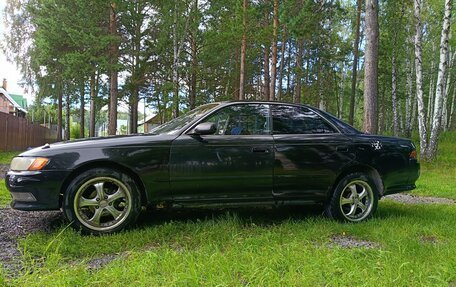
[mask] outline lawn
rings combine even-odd
[[[11,197],[9,193],[6,188],[5,183],[6,182],[2,179],[0,179],[0,208],[3,208],[8,205],[11,200]]]
[[[19,241],[19,247],[23,255],[24,270],[14,278],[7,277],[6,271],[0,271],[0,286],[149,286],[401,286],[456,286],[456,231],[454,227],[456,215],[456,205],[434,204],[407,205],[387,200],[381,200],[378,211],[372,220],[358,224],[342,224],[323,218],[318,209],[309,211],[304,208],[209,210],[161,211],[142,215],[140,222],[134,229],[111,236],[83,236],[63,226],[50,233],[34,233]],[[434,164],[422,164],[422,174],[415,194],[456,198],[456,144],[456,132],[444,134],[440,156]],[[339,241],[355,242],[355,246],[344,247]],[[6,191],[0,187],[0,202],[4,202],[2,195]]]
[[[0,150],[0,164],[10,164],[10,163],[14,156],[18,155],[20,152],[13,151],[11,152],[4,152]]]
[[[437,160],[431,163],[421,163],[421,175],[417,183],[417,189],[412,192],[414,194],[428,196],[433,196],[451,198],[456,199],[456,132],[450,132],[444,133],[439,144],[439,150]],[[418,140],[415,141],[417,144]]]

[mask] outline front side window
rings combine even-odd
[[[184,127],[193,121],[199,118],[205,116],[203,115],[220,104],[217,103],[210,103],[212,104],[207,104],[199,107],[181,116],[174,119],[155,128],[151,130],[151,134],[162,134],[175,135],[179,133]]]
[[[269,106],[262,104],[249,104],[245,105],[234,105],[225,107],[215,113],[201,122],[211,122],[216,124],[217,129],[215,133],[217,135],[261,135],[270,134]]]
[[[272,107],[273,129],[273,134],[313,134],[336,133],[337,131],[325,120],[320,116],[308,108],[299,106],[283,106],[275,105]]]

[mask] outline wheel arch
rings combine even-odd
[[[365,165],[353,165],[344,169],[339,173],[329,191],[327,198],[330,199],[337,185],[343,178],[349,174],[358,172],[367,174],[368,175],[372,178],[377,189],[379,193],[379,197],[383,196],[384,192],[384,186],[382,178],[380,174],[375,168]]]
[[[139,190],[141,198],[141,205],[147,205],[148,201],[146,190],[143,182],[137,173],[136,173],[131,169],[125,166],[112,161],[106,160],[99,160],[87,162],[79,166],[75,169],[66,177],[62,183],[60,190],[60,195],[59,204],[62,208],[63,200],[63,194],[65,193],[66,189],[73,179],[83,172],[95,168],[107,168],[114,169],[118,171],[126,174],[130,176],[134,181]]]

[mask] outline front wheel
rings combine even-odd
[[[116,170],[107,168],[94,168],[86,171],[77,176],[69,185],[64,195],[64,201],[63,208],[65,217],[71,222],[73,227],[85,233],[92,234],[104,234],[117,232],[123,229],[135,221],[140,211],[140,194],[134,181],[127,175]]]
[[[330,200],[325,208],[325,214],[331,218],[342,221],[357,222],[370,218],[377,208],[378,202],[378,191],[372,179],[364,173],[351,173],[342,178],[337,185]]]

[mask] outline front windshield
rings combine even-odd
[[[178,117],[151,130],[151,133],[156,134],[160,134],[175,135],[179,133],[184,127],[193,121],[203,116],[207,112],[215,107],[219,105],[219,103],[210,103],[212,104],[207,104],[196,108],[183,115]]]

